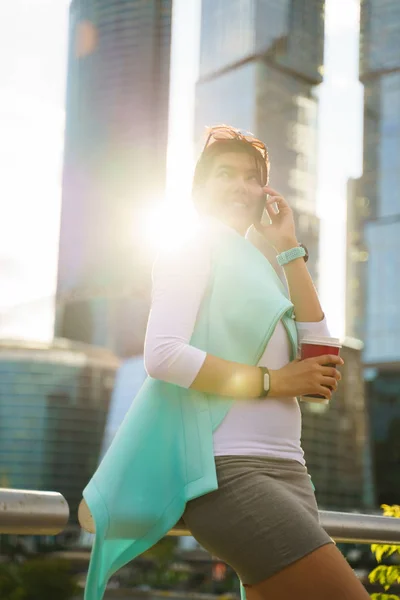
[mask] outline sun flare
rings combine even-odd
[[[197,221],[196,214],[190,203],[173,203],[164,201],[159,203],[155,208],[146,213],[144,217],[142,230],[144,243],[151,251],[162,252],[174,251],[180,247],[193,236]]]

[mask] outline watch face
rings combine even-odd
[[[265,391],[269,391],[270,385],[270,377],[268,373],[265,373],[264,376],[264,389]]]
[[[304,261],[307,262],[309,257],[308,249],[307,248],[304,244],[301,243],[298,245],[304,249],[306,253],[304,257]]]

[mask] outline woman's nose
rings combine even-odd
[[[241,190],[247,190],[247,182],[245,178],[243,177],[236,177],[234,180],[233,185],[234,189]]]

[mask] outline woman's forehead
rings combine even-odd
[[[249,171],[258,171],[259,167],[257,163],[256,158],[245,152],[226,152],[219,154],[215,157],[213,166],[215,170],[223,166],[227,166],[236,169],[244,170]]]

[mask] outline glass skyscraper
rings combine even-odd
[[[361,16],[360,78],[364,86],[364,164],[363,175],[358,186],[359,204],[369,207],[363,222],[362,236],[368,255],[365,294],[366,299],[364,332],[365,344],[365,363],[372,364],[400,362],[400,351],[398,342],[400,334],[400,322],[397,298],[400,291],[397,274],[400,269],[400,109],[400,4],[394,0],[387,0],[383,3],[376,0],[367,0],[362,3]]]
[[[61,492],[67,500],[71,513],[70,524],[77,524],[77,510],[83,490],[96,468],[100,457],[108,411],[116,373],[120,363],[112,353],[105,349],[58,339],[49,344],[31,342],[4,340],[0,342],[0,487]]]
[[[360,79],[364,86],[364,102],[363,175],[359,180],[350,182],[349,191],[348,224],[347,333],[352,332],[365,341],[364,356],[367,399],[371,418],[378,503],[400,503],[399,447],[400,431],[400,313],[398,301],[400,286],[398,274],[400,270],[400,38],[400,4],[395,0],[364,0],[361,4]]]
[[[369,200],[361,195],[361,179],[349,179],[347,186],[347,227],[346,236],[347,240],[346,263],[346,295],[345,302],[346,310],[345,321],[346,335],[365,340],[365,319],[365,294],[368,259],[368,253],[363,234],[364,224],[370,213],[370,205]]]
[[[120,355],[129,355],[140,349],[148,310],[149,260],[142,252],[139,238],[142,213],[164,193],[168,124],[171,22],[172,0],[73,0],[70,9],[68,70],[62,207],[59,254],[56,323],[55,332],[57,336],[110,347]]]
[[[202,0],[200,66],[196,97],[196,142],[200,142],[205,126],[224,123],[249,130],[266,142],[271,158],[271,185],[282,192],[294,210],[299,238],[310,250],[309,268],[314,281],[318,282],[318,256],[319,222],[316,213],[317,102],[314,88],[322,81],[324,34],[324,0],[232,0]]]
[[[314,404],[301,401],[300,405],[302,412],[302,443],[308,470],[316,489],[316,496],[320,509],[349,511],[356,510],[367,511],[375,506],[375,484],[373,472],[370,442],[370,419],[367,408],[361,354],[363,343],[353,338],[344,338],[341,354],[346,364],[340,368],[343,380],[328,405]]]

